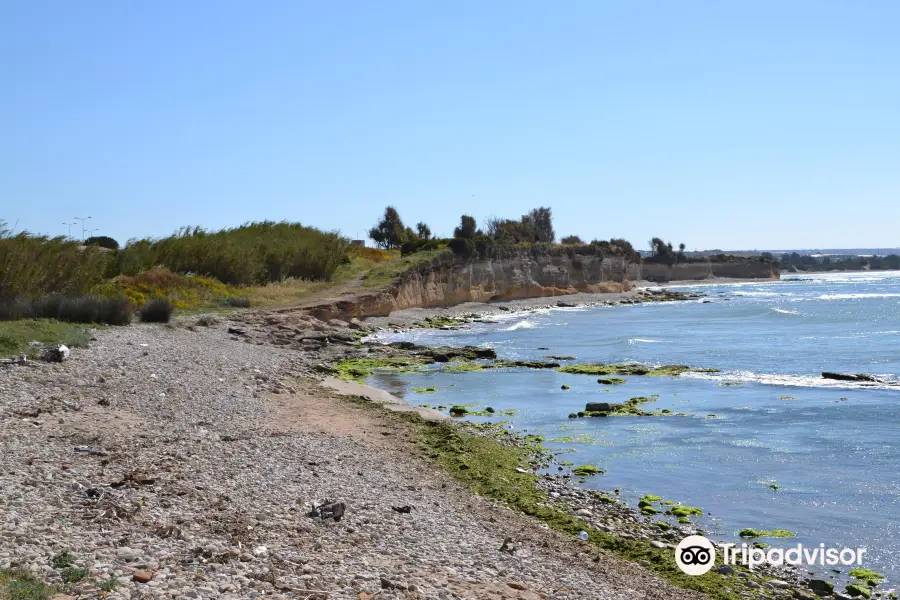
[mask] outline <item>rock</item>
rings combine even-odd
[[[588,402],[585,407],[585,412],[610,412],[614,409],[611,404],[606,402]]]
[[[575,307],[579,306],[577,304],[567,303],[562,301],[558,301],[556,305],[558,307]]]
[[[507,584],[510,588],[522,591],[527,590],[527,588],[523,583],[516,581],[508,581]]]
[[[845,589],[848,594],[853,597],[862,597],[867,599],[872,597],[872,593],[870,588],[863,586],[859,584],[849,584]]]
[[[576,511],[576,515],[589,518],[593,517],[593,515],[592,511],[586,508],[583,508]]]
[[[821,596],[832,594],[834,589],[834,584],[826,580],[814,579],[808,582],[807,586],[818,595]]]
[[[363,326],[361,322],[358,318],[354,317],[355,318],[351,318],[348,324],[349,328],[352,329],[357,330],[362,328]]]
[[[849,595],[842,592],[836,591],[835,590],[834,597],[837,600],[852,600],[852,596]]]
[[[654,540],[650,542],[651,546],[652,546],[659,549],[665,549],[669,547],[668,545],[664,543],[659,541]]]
[[[760,584],[752,580],[746,580],[744,583],[745,586],[752,589],[757,589],[762,587]]]
[[[735,569],[729,565],[722,564],[716,567],[716,572],[722,575],[732,575],[735,573]]]
[[[139,583],[148,583],[153,579],[154,573],[151,571],[142,570],[138,570],[133,573],[132,580]]]
[[[766,582],[768,586],[778,589],[787,589],[792,586],[788,582],[781,580],[773,579]]]
[[[845,381],[878,383],[881,381],[871,375],[863,374],[848,374],[833,372],[822,372],[822,377],[826,379]]]

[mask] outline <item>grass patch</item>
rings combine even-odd
[[[71,348],[87,346],[90,338],[90,332],[84,326],[43,319],[38,320],[29,320],[0,322],[0,356],[15,355],[22,353],[29,353],[29,342],[36,341],[46,344],[61,343]]]
[[[64,551],[53,556],[50,562],[51,566],[57,569],[61,569],[72,566],[75,560],[74,556],[70,552]]]
[[[72,584],[82,581],[90,575],[90,570],[86,568],[79,568],[70,566],[63,569],[60,574],[62,579],[65,583]]]
[[[368,289],[378,289],[386,287],[393,283],[395,279],[410,270],[445,259],[452,258],[452,251],[446,248],[419,252],[403,257],[396,257],[391,260],[383,262],[374,266],[363,276],[363,286]]]
[[[15,569],[0,569],[0,599],[5,600],[49,600],[53,590],[48,586],[36,578],[30,573],[23,570]]]

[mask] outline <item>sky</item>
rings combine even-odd
[[[692,249],[900,247],[900,4],[894,0],[614,1],[303,1],[159,0],[155,2],[0,0],[0,218],[19,230],[66,235],[72,218],[91,216],[87,227],[119,239],[167,235],[185,224],[217,229],[255,220],[291,220],[361,238],[390,203],[409,226],[424,220],[436,234],[450,235],[461,214],[517,218],[535,206],[551,206],[558,237],[575,233],[584,239],[624,237],[643,249],[654,235]]]

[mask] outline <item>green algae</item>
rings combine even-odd
[[[856,568],[849,571],[849,576],[859,580],[864,580],[866,581],[871,580],[884,579],[884,575],[866,568]]]
[[[443,371],[448,372],[462,372],[481,371],[487,368],[490,368],[490,365],[486,363],[479,363],[468,361],[453,363],[446,363],[442,368]]]
[[[719,385],[723,387],[741,387],[745,384],[743,382],[731,381],[724,381],[726,382],[721,382]]]
[[[574,538],[582,531],[588,532],[590,547],[612,553],[631,562],[645,564],[647,568],[673,585],[704,594],[715,600],[741,600],[741,594],[733,588],[731,580],[713,572],[700,576],[688,576],[677,567],[671,550],[655,548],[645,539],[623,537],[598,529],[570,514],[565,506],[550,498],[546,491],[535,485],[539,477],[530,469],[536,455],[534,448],[509,442],[514,436],[501,425],[477,427],[467,422],[429,422],[412,412],[394,413],[373,402],[358,403],[348,398],[365,410],[378,411],[383,418],[409,427],[410,437],[430,459],[476,494],[494,499],[527,516],[537,519],[554,530]],[[604,496],[600,501],[615,503],[615,499]],[[467,430],[483,429],[484,434],[473,434]],[[764,581],[751,574],[750,578]]]
[[[849,584],[845,589],[850,596],[857,597],[862,597],[868,599],[872,597],[872,592],[870,588],[859,584]]]
[[[603,471],[597,467],[593,465],[582,465],[572,469],[572,473],[579,476],[585,476],[601,474]]]
[[[421,394],[433,393],[437,391],[437,387],[435,386],[429,386],[431,387],[419,388],[412,388],[412,391],[416,393]]]
[[[679,518],[688,518],[691,516],[700,516],[704,513],[701,508],[684,505],[675,505],[669,511],[674,516]]]
[[[626,384],[627,380],[620,378],[613,377],[611,378],[599,378],[597,381],[598,384],[605,385],[617,385]]]
[[[794,533],[787,530],[780,529],[768,530],[757,530],[750,528],[746,528],[741,530],[738,535],[743,538],[773,538],[786,539],[795,537]]]
[[[556,361],[570,360],[574,360],[577,358],[573,356],[553,355],[546,355],[545,358]]]
[[[334,365],[335,374],[338,378],[350,381],[360,381],[372,375],[375,370],[390,370],[394,372],[411,372],[422,368],[432,360],[419,357],[387,357],[385,358],[360,358],[341,361]]]
[[[565,373],[591,375],[621,375],[644,376],[677,376],[683,373],[695,370],[686,365],[666,365],[655,367],[649,367],[634,363],[613,364],[595,363],[581,363],[561,367],[557,370]]]

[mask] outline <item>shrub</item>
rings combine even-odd
[[[107,236],[93,236],[88,238],[84,241],[84,245],[89,246],[93,245],[112,250],[118,250],[120,246],[116,240]]]
[[[250,298],[246,296],[239,297],[229,297],[227,300],[228,305],[233,307],[242,308],[249,308],[251,304]]]
[[[168,299],[162,298],[158,298],[147,302],[140,308],[139,313],[141,322],[150,323],[167,323],[170,321],[174,308]]]
[[[401,255],[405,256],[411,254],[422,251],[434,250],[438,249],[447,243],[446,240],[438,239],[430,239],[414,238],[409,240],[408,240],[401,245]]]
[[[215,325],[218,323],[218,319],[213,315],[201,315],[197,321],[197,325],[206,327],[210,327]]]
[[[81,581],[90,575],[90,570],[86,568],[77,568],[72,566],[64,568],[61,572],[61,577],[63,582],[71,584],[80,582]]]
[[[453,238],[448,244],[448,245],[455,255],[467,258],[471,258],[477,255],[476,245],[473,240],[464,238]]]
[[[79,323],[97,323],[113,325],[127,325],[131,320],[133,309],[131,302],[126,299],[102,299],[95,296],[68,297],[63,296],[44,296],[28,300],[19,298],[0,300],[0,321],[9,321],[23,319],[51,319],[64,322]]]
[[[80,248],[76,242],[68,241],[61,237],[53,238],[32,235],[26,232],[14,235],[4,228],[4,223],[0,220],[0,298],[33,297],[44,295],[80,295],[88,293],[92,287],[102,282],[110,260],[110,254],[102,251],[95,246]]]
[[[198,228],[184,228],[172,236],[156,240],[131,240],[126,248],[116,253],[117,274],[134,275],[161,266],[173,273],[194,273],[218,279],[222,283],[233,285],[253,285],[293,278],[317,280],[329,279],[346,258],[349,241],[335,232],[326,232],[296,223],[266,221],[246,224],[240,227],[211,232]]]

